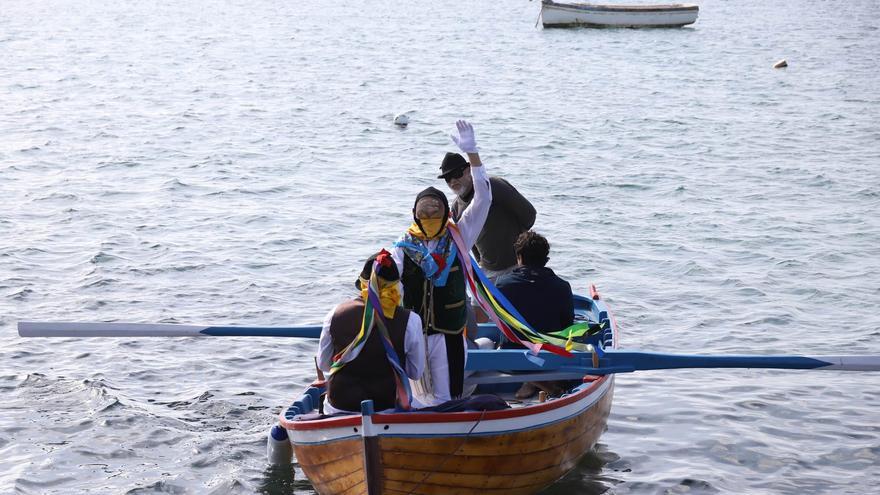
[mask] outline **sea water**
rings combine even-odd
[[[315,324],[337,303],[353,295],[352,285],[365,257],[391,242],[409,226],[413,196],[426,186],[446,187],[435,178],[457,118],[471,120],[488,172],[508,179],[539,210],[535,228],[551,240],[550,266],[581,294],[594,282],[616,313],[624,347],[683,353],[880,354],[880,5],[873,1],[701,1],[698,23],[683,29],[544,30],[537,26],[538,1],[438,2],[117,1],[5,0],[0,25],[0,493],[313,493],[299,468],[267,468],[264,438],[279,413],[314,378],[315,341],[264,338],[22,339],[15,333],[18,320],[268,325]],[[880,374],[811,371],[683,370],[618,375],[611,418],[597,448],[547,493],[870,493],[880,484]],[[401,112],[411,117],[406,129],[392,125]]]

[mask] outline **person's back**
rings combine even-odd
[[[400,307],[399,272],[390,254],[384,250],[367,261],[356,284],[361,292],[360,298],[339,304],[326,315],[320,337],[317,364],[322,371],[329,371],[327,401],[324,405],[324,413],[359,412],[361,400],[374,400],[374,407],[378,410],[394,408],[399,395],[398,380],[420,379],[425,365],[425,345],[422,336],[421,320],[417,314]],[[372,326],[363,328],[368,291],[374,292],[382,308],[373,308]],[[386,351],[379,323],[384,324],[393,349]],[[393,358],[406,376],[395,377],[399,372],[390,364]],[[400,403],[399,407],[409,407],[409,403]]]
[[[572,292],[570,284],[556,275],[550,268],[523,265],[515,267],[513,271],[499,278],[495,284],[534,330],[543,333],[548,333],[564,329],[573,324],[573,307]]]
[[[555,274],[552,269],[545,266],[549,252],[549,244],[543,236],[532,231],[527,231],[519,236],[514,245],[517,257],[518,264],[511,272],[501,276],[495,283],[498,288],[533,329],[542,333],[549,333],[564,329],[573,324],[574,318],[573,298],[570,284]],[[518,347],[518,343],[504,346]]]
[[[378,331],[374,331],[365,342],[357,357],[331,376],[328,383],[328,398],[333,407],[347,411],[358,411],[362,400],[372,399],[376,410],[390,409],[395,406],[396,389],[395,372],[387,358],[385,349]],[[330,334],[334,355],[340,354],[359,334],[365,309],[364,300],[357,299],[340,304],[335,310],[330,322]],[[388,331],[398,362],[405,363],[407,356],[405,349],[405,333],[411,312],[400,307],[392,318],[388,319]]]

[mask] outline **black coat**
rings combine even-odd
[[[558,331],[572,325],[574,321],[574,311],[571,287],[569,283],[557,276],[549,267],[517,266],[513,271],[499,277],[495,284],[504,295],[533,329],[541,333],[548,333]]]

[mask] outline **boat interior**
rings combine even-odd
[[[580,387],[588,385],[602,376],[588,375],[565,370],[547,371],[517,371],[485,370],[466,372],[465,389],[471,396],[482,395],[493,395],[502,399],[512,408],[524,407],[556,399],[570,394]],[[312,384],[298,401],[294,402],[284,414],[288,420],[308,421],[331,417],[323,414],[323,403],[326,393],[325,383],[322,379]],[[575,322],[601,323],[609,321],[609,316],[603,304],[590,298],[575,296]],[[480,347],[484,349],[496,347],[501,340],[500,332],[493,324],[480,324],[477,338],[484,341]],[[605,325],[600,339],[604,347],[612,347],[614,338],[612,325]],[[527,394],[520,390],[524,383],[534,383],[534,393]]]

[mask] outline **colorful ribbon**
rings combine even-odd
[[[454,241],[458,247],[458,255],[468,283],[476,301],[506,338],[519,343],[531,351],[534,356],[542,349],[566,357],[572,356],[569,351],[532,329],[516,309],[485,275],[471,256],[458,228],[454,223],[450,222],[448,226]]]
[[[332,375],[358,356],[363,347],[372,334],[374,329],[378,329],[381,340],[389,362],[393,368],[396,386],[396,402],[398,410],[407,410],[411,408],[412,395],[408,378],[399,360],[391,339],[388,321],[382,313],[379,295],[378,274],[381,265],[378,261],[374,263],[365,301],[364,313],[360,330],[354,340],[340,352],[334,355],[330,373]]]

